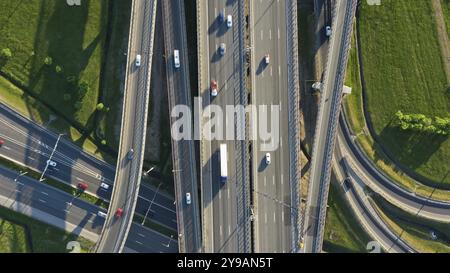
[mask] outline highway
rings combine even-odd
[[[104,223],[104,218],[96,214],[100,211],[106,214],[106,210],[94,205],[81,200],[59,190],[30,178],[8,169],[0,167],[0,205],[21,213],[74,234],[79,235],[91,241],[95,242],[98,238]],[[177,241],[133,222],[128,241],[127,239],[126,247],[135,251],[144,253],[161,252],[176,252]],[[171,242],[168,247],[169,240]]]
[[[242,253],[247,253],[251,251],[250,237],[249,174],[247,155],[246,141],[235,136],[229,139],[225,137],[227,133],[222,122],[224,135],[213,140],[201,139],[201,155],[200,166],[202,173],[201,181],[202,185],[203,231],[203,242],[204,252],[225,253],[233,252]],[[198,49],[199,59],[199,86],[203,103],[202,108],[204,109],[210,105],[219,105],[225,114],[226,106],[247,105],[247,95],[244,87],[244,48],[243,37],[244,20],[243,15],[244,1],[221,1],[217,0],[209,1],[197,0],[197,10],[201,11],[198,17],[199,37]],[[227,154],[228,176],[226,183],[220,183],[220,157],[219,148],[222,143],[227,144]],[[235,120],[226,122],[234,122],[234,128],[236,133],[245,127],[244,121],[235,114]],[[210,80],[218,81],[218,93],[216,97],[211,97]],[[231,15],[233,24],[231,28],[227,27],[226,20],[228,15]],[[226,51],[222,56],[219,51],[220,43],[226,44]],[[224,16],[224,21],[220,23],[219,18],[220,11]],[[206,121],[202,119],[202,124]]]
[[[0,102],[0,138],[6,142],[0,149],[0,156],[21,165],[40,173],[43,171],[57,139],[57,135],[25,118]],[[52,158],[58,165],[54,168],[48,169],[44,178],[50,178],[77,188],[78,183],[83,182],[88,184],[87,192],[93,195],[108,201],[110,200],[112,186],[115,174],[115,168],[110,165],[91,156],[63,137],[59,142],[56,150]],[[176,212],[173,198],[159,191],[155,196],[156,189],[143,183],[140,188],[135,212],[142,215],[146,214],[153,199],[151,211],[148,215],[152,220],[176,230]],[[111,187],[107,190],[100,187],[102,181]]]
[[[344,193],[344,195],[353,211],[353,213],[363,228],[380,246],[385,252],[392,253],[413,253],[416,251],[389,229],[391,228],[382,220],[364,192],[364,183],[358,179],[351,179],[346,187],[343,181],[349,176],[351,172],[345,159],[338,161],[338,158],[342,158],[339,147],[337,144],[335,153],[337,157],[333,161],[333,168],[340,185]]]
[[[352,30],[357,1],[353,0],[337,1],[333,11],[332,34],[330,38],[330,43],[320,103],[314,139],[314,143],[312,152],[311,169],[304,228],[303,234],[304,240],[304,252],[321,252],[327,202],[331,171],[331,161],[338,124],[338,119],[340,112],[343,85]]]
[[[269,121],[279,125],[280,137],[278,144],[273,139],[274,151],[266,151],[261,146],[269,144],[269,141],[265,142],[259,137],[253,141],[252,150],[252,158],[254,193],[254,210],[255,215],[254,226],[255,233],[254,238],[255,252],[291,252],[293,248],[291,213],[290,159],[289,130],[289,110],[288,106],[289,100],[294,99],[288,95],[288,83],[287,20],[286,11],[291,1],[251,1],[250,16],[251,25],[252,65],[252,104],[259,106],[268,106],[266,113]],[[278,120],[272,120],[272,112],[270,107],[277,104],[280,108]],[[271,158],[271,164],[267,165],[265,161],[265,152],[270,152]],[[265,57],[268,53],[271,63],[265,64]],[[259,119],[266,118],[260,116]]]
[[[348,165],[347,173],[355,180],[361,180],[367,186],[382,196],[386,199],[400,208],[412,214],[424,217],[433,220],[443,222],[450,222],[450,203],[434,200],[428,197],[420,196],[408,191],[389,179],[381,172],[377,169],[355,142],[350,132],[344,116],[341,113],[340,122],[340,126],[338,132],[338,144],[336,149],[339,149],[339,153],[335,152],[335,159],[341,161],[345,159]]]
[[[121,127],[121,134],[115,180],[107,217],[104,227],[96,247],[96,252],[118,253],[122,251],[131,223],[138,195],[143,163],[148,109],[153,43],[156,9],[157,0],[134,0],[132,4],[130,31],[124,97]],[[138,54],[142,56],[141,67],[136,66],[135,61]],[[123,216],[117,216],[116,212],[119,208],[123,210]]]
[[[198,191],[194,139],[189,139],[175,140],[172,136],[172,157],[175,188],[179,249],[180,253],[193,253],[201,251],[201,233]],[[189,72],[187,37],[185,22],[184,2],[180,0],[167,0],[161,1],[163,13],[163,25],[165,49],[167,83],[169,98],[169,112],[177,105],[184,105],[192,109]],[[174,49],[179,50],[180,62],[180,68],[174,68]],[[191,205],[186,204],[186,193],[191,193]],[[172,126],[176,119],[172,116],[170,120]]]

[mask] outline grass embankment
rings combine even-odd
[[[61,182],[48,178],[46,178],[42,183],[48,184],[48,185],[58,189],[78,198],[81,200],[94,204],[104,209],[108,209],[109,203],[92,195],[88,194]],[[38,180],[40,179],[41,174],[34,171],[30,169],[16,164],[1,157],[0,158],[0,165],[9,169],[24,173],[26,172],[25,176]]]
[[[49,225],[22,214],[21,214],[0,206],[0,252],[23,252],[46,253],[60,253],[69,252],[71,251],[66,249],[67,243],[71,241],[77,241],[81,247],[81,252],[87,252],[94,244],[94,243],[76,235],[68,233],[61,229]]]
[[[363,104],[361,80],[359,73],[360,69],[355,38],[353,38],[352,45],[350,52],[348,64],[347,73],[345,84],[352,87],[352,94],[345,97],[343,104],[348,122],[354,133],[358,136],[357,140],[369,158],[373,160],[376,166],[396,183],[420,195],[439,200],[443,200],[450,201],[450,192],[445,190],[436,189],[432,187],[416,183],[407,175],[400,170],[396,168],[395,164],[390,160],[380,151],[382,149],[374,141],[370,135],[366,126],[363,111]],[[365,18],[361,17],[361,20]]]
[[[327,210],[323,249],[327,252],[341,253],[344,252],[367,252],[366,246],[368,242],[372,241],[369,235],[364,231],[359,223],[354,216],[352,210],[343,198],[341,190],[337,187],[335,183],[331,183],[328,202],[329,206]]]
[[[446,0],[440,0],[444,17],[446,23],[447,33],[449,36],[450,39],[450,1]]]
[[[365,79],[367,90],[367,106],[374,129],[383,146],[403,165],[427,179],[430,185],[450,188],[450,141],[448,137],[426,135],[418,133],[401,131],[392,124],[395,111],[401,110],[405,113],[421,113],[429,116],[449,117],[450,95],[444,67],[441,56],[435,20],[430,1],[387,0],[380,6],[370,6],[363,2],[359,19]],[[378,153],[375,149],[374,159],[378,160]]]
[[[4,219],[0,217],[0,253],[24,253],[31,252],[31,248],[27,238],[27,234],[26,227],[14,223],[10,221]]]
[[[114,78],[120,66],[114,63],[114,68],[102,71],[102,67],[107,67],[111,62],[105,63],[106,51],[113,52],[106,57],[118,62],[123,59],[119,57],[109,57],[115,53],[120,54],[122,43],[116,36],[121,36],[124,27],[128,1],[119,1],[113,4],[108,0],[82,2],[81,6],[68,6],[65,1],[38,1],[1,1],[0,6],[0,48],[10,48],[13,56],[7,61],[3,59],[0,63],[0,74],[20,89],[15,88],[9,84],[2,83],[1,100],[19,111],[26,116],[59,132],[65,132],[76,143],[91,153],[111,162],[115,161],[108,152],[101,152],[98,147],[101,139],[105,138],[108,143],[116,143],[110,134],[104,134],[106,126],[115,127],[116,116],[111,112],[120,100],[119,82]],[[112,109],[107,114],[96,111],[96,106],[100,101]],[[81,83],[88,85],[87,92],[79,92]],[[111,23],[110,32],[108,32],[108,18],[113,18]],[[114,17],[109,15],[110,5],[113,11]],[[101,116],[115,116],[110,119]],[[96,132],[96,128],[105,129]]]
[[[372,198],[374,204],[379,213],[392,230],[412,247],[422,253],[450,253],[450,224],[430,220],[414,215],[408,213],[399,209],[385,200],[381,197],[375,194]],[[431,231],[435,232],[437,236],[437,240],[432,240]]]

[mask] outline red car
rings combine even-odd
[[[78,188],[84,191],[88,188],[88,184],[83,182],[79,183],[78,184]]]
[[[4,140],[0,139],[0,147],[4,144]]]
[[[122,216],[123,212],[122,208],[118,208],[115,215],[117,216],[115,217],[119,217],[118,218]]]

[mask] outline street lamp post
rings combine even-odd
[[[57,140],[50,156],[46,163],[46,165],[43,172],[42,172],[41,176],[39,180],[40,182],[44,181],[43,177],[44,177],[46,171],[47,171],[49,163],[51,160],[56,150],[56,149],[61,137],[65,135],[66,134],[59,134]]]
[[[18,178],[28,173],[29,172],[23,172],[21,171],[14,180],[14,182],[17,182]]]
[[[167,245],[165,245],[168,249],[170,247],[170,243],[173,238],[173,235],[171,235],[169,239],[169,241]]]

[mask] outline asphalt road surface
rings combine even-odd
[[[0,138],[6,142],[0,149],[0,156],[39,172],[43,172],[57,139],[57,135],[25,118],[6,106],[0,103]],[[110,201],[112,185],[114,181],[115,171],[114,167],[89,155],[63,137],[60,141],[52,158],[58,165],[54,168],[49,168],[45,176],[76,187],[78,183],[83,182],[88,184],[87,192],[108,201]],[[155,195],[156,189],[143,183],[140,188],[138,201],[135,212],[143,216],[147,214],[150,219],[154,221],[176,230],[176,212],[173,198],[160,192]],[[100,187],[102,182],[107,184],[111,187],[107,190]]]
[[[94,242],[98,239],[105,219],[97,213],[100,212],[106,213],[106,210],[94,205],[73,197],[73,196],[45,184],[37,181],[14,171],[0,167],[0,205],[24,214],[41,221],[78,235]],[[126,243],[126,247],[136,252],[148,253],[155,252],[176,252],[177,248],[177,241],[166,236],[135,223],[133,223]]]
[[[321,103],[317,120],[311,165],[311,172],[307,203],[307,214],[305,218],[304,252],[321,252],[322,241],[329,182],[331,171],[331,160],[335,137],[335,129],[338,125],[339,108],[341,101],[341,94],[345,73],[347,52],[352,26],[356,2],[355,0],[344,0],[336,2],[336,13],[332,27],[333,34],[331,36],[329,52],[321,97]]]
[[[205,251],[218,253],[231,252],[250,252],[250,247],[247,238],[250,225],[250,221],[245,216],[249,208],[246,202],[246,183],[245,178],[248,171],[245,167],[244,160],[243,146],[244,141],[238,140],[234,137],[225,141],[227,132],[224,124],[222,121],[223,136],[215,140],[201,140],[207,148],[204,158],[206,165],[201,167],[210,169],[203,176],[204,212],[204,232],[208,232],[204,238]],[[201,86],[203,95],[203,107],[210,105],[218,105],[225,114],[226,106],[244,105],[245,92],[240,84],[243,80],[242,69],[243,44],[239,28],[241,24],[240,15],[241,1],[215,1],[200,2],[206,12],[206,16],[202,18],[203,26],[201,35],[205,38],[202,47],[206,50],[199,53],[206,59],[207,65],[201,73],[206,80],[205,86]],[[227,144],[227,153],[228,177],[225,183],[220,183],[220,144]],[[209,80],[217,80],[218,88],[218,94],[215,98],[210,95]],[[229,28],[226,22],[228,15],[232,16],[233,26]],[[225,44],[226,50],[222,56],[219,49],[222,43]],[[243,121],[239,122],[236,118],[234,122],[234,129],[242,125]],[[224,16],[224,21],[220,23],[219,16],[220,11]],[[227,123],[233,124],[233,121],[227,120]]]
[[[125,242],[131,223],[137,199],[141,176],[144,151],[148,104],[149,99],[148,95],[150,81],[154,26],[156,10],[156,0],[152,1],[134,0],[132,9],[129,46],[128,51],[126,85],[124,97],[121,136],[114,188],[105,225],[97,246],[97,252],[121,252]],[[141,67],[136,65],[135,61],[138,54],[142,56]],[[123,216],[117,216],[116,212],[119,208],[123,210]]]
[[[251,20],[254,51],[253,56],[253,81],[252,103],[258,106],[267,106],[268,108],[265,114],[270,125],[272,121],[272,115],[276,112],[269,109],[273,105],[280,106],[279,117],[274,124],[279,126],[279,142],[275,143],[275,150],[271,151],[262,150],[262,144],[269,144],[259,137],[253,144],[254,200],[255,212],[255,252],[290,252],[292,248],[290,207],[291,203],[291,190],[289,180],[289,172],[290,168],[288,135],[289,131],[288,120],[288,109],[287,48],[286,1],[250,1],[252,8]],[[271,157],[271,163],[266,165],[265,156],[268,151]],[[265,57],[268,53],[270,60],[268,65],[265,61]],[[266,118],[259,115],[259,119]]]

